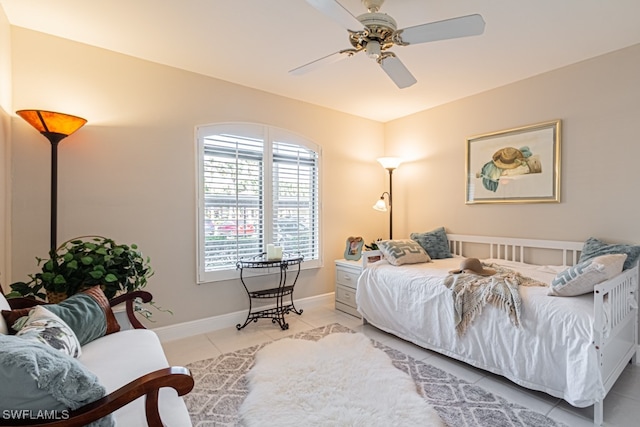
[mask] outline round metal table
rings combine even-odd
[[[273,323],[278,323],[282,330],[290,328],[284,317],[284,315],[293,312],[301,316],[303,309],[297,310],[293,302],[293,294],[294,288],[300,273],[300,266],[304,256],[297,254],[284,254],[282,259],[276,260],[268,260],[265,253],[261,253],[263,254],[248,258],[243,258],[237,261],[236,267],[240,270],[240,279],[246,291],[249,298],[249,312],[244,324],[237,324],[236,327],[239,331],[252,321],[256,323],[259,318],[271,318]],[[245,269],[264,269],[267,268],[279,268],[279,281],[277,287],[254,291],[250,290],[245,281],[247,279],[244,274]],[[275,299],[275,307],[257,310],[253,310],[253,300]],[[297,266],[292,283],[287,285],[287,272],[291,266]],[[288,295],[290,302],[283,301]]]

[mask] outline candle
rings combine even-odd
[[[283,252],[283,248],[280,246],[276,246],[272,244],[267,244],[267,260],[281,260],[282,258]]]
[[[275,246],[274,249],[274,259],[279,260],[283,259],[282,258],[283,252],[283,248],[280,246]]]

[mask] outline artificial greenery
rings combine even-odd
[[[379,239],[374,242],[373,242],[369,245],[364,245],[367,250],[371,250],[371,251],[375,250],[379,250],[377,243],[378,242],[382,240],[383,239]]]
[[[38,262],[38,266],[42,266],[42,271],[29,276],[31,280],[27,282],[17,282],[11,285],[12,292],[7,297],[31,296],[45,300],[47,292],[65,293],[68,297],[94,285],[100,285],[109,300],[119,294],[135,291],[146,286],[148,278],[152,276],[153,272],[149,264],[149,257],[145,258],[139,250],[136,244],[127,245],[123,244],[117,244],[111,239],[99,236],[83,236],[67,241],[55,250],[50,252],[49,259],[36,258]]]

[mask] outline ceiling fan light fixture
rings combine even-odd
[[[370,40],[367,44],[365,49],[366,51],[367,56],[374,59],[378,59],[380,57],[381,53],[381,47],[379,42],[374,40]]]
[[[341,4],[341,0],[305,0],[312,6],[337,23],[342,25],[348,32],[349,41],[354,49],[346,49],[289,71],[292,74],[301,74],[315,68],[331,59],[350,56],[364,50],[368,57],[373,58],[398,88],[402,89],[413,85],[418,81],[397,56],[388,50],[396,46],[407,46],[422,43],[478,35],[484,32],[485,23],[481,15],[476,14],[441,20],[399,29],[394,18],[384,13],[378,12],[385,0],[361,0],[368,12],[355,17],[350,11]]]

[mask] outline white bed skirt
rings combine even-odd
[[[383,261],[368,265],[359,279],[356,298],[358,309],[367,321],[380,329],[425,348],[433,350],[477,367],[503,376],[524,387],[545,392],[578,407],[585,407],[603,399],[606,393],[598,366],[596,350],[592,344],[593,317],[593,295],[569,298],[547,297],[547,287],[521,287],[522,306],[521,327],[512,324],[505,312],[487,305],[462,337],[458,337],[454,325],[453,300],[449,289],[441,284],[448,271],[459,267],[460,258],[449,258],[431,263],[402,266],[402,275],[398,274],[400,269]],[[557,272],[547,267],[531,267],[527,270],[518,265],[524,275],[549,283]],[[506,262],[500,264],[513,268],[517,264]]]

